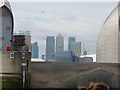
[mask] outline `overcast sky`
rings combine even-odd
[[[65,41],[65,50],[67,50],[68,37],[71,36],[75,36],[77,40],[77,41],[85,43],[86,47],[89,47],[91,53],[96,53],[96,44],[97,38],[100,32],[102,26],[105,20],[112,10],[117,6],[117,2],[11,2],[11,5],[14,16],[15,22],[15,31],[30,31],[31,33],[32,38],[32,42],[38,42],[40,49],[40,55],[44,53],[45,53],[46,36],[51,35],[55,36],[56,37],[60,32],[63,36]]]

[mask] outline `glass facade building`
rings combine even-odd
[[[119,61],[119,56],[120,58],[119,51],[120,51],[119,48],[120,50],[119,44],[120,46],[120,42],[119,38],[120,40],[120,36],[119,25],[120,27],[119,20],[119,11],[120,5],[118,5],[111,13],[106,20],[103,25],[102,29],[98,38],[97,44],[97,48],[96,55],[97,55],[96,59],[98,63],[118,63]]]
[[[54,36],[47,36],[46,45],[46,61],[54,61],[54,57],[55,49],[55,41]]]
[[[74,52],[76,56],[81,56],[81,42],[76,42],[74,48]]]
[[[76,42],[76,38],[74,37],[69,37],[68,42],[68,51],[73,51],[72,43],[75,43]]]
[[[64,51],[64,39],[62,35],[61,34],[58,34],[57,38],[56,36],[56,52],[60,52]]]
[[[39,43],[36,42],[32,43],[32,58],[38,58],[39,56],[39,49],[38,44]]]
[[[60,52],[56,52],[55,55],[55,62],[73,62],[73,53],[70,51],[62,51]]]
[[[71,44],[71,47],[72,49],[71,48],[72,52],[76,55],[74,56],[81,56],[81,42],[75,42]]]

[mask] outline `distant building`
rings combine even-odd
[[[32,58],[38,58],[39,56],[39,49],[38,44],[39,43],[36,42],[32,43]]]
[[[85,63],[89,62],[87,63],[92,63],[93,62],[93,58],[91,57],[83,57],[79,59],[79,62]]]
[[[60,52],[64,51],[64,39],[62,35],[61,34],[58,34],[57,38],[56,36],[56,52]]]
[[[87,55],[82,55],[79,57],[83,58],[88,57],[92,57],[93,58],[93,62],[96,62],[96,54],[91,54]]]
[[[73,55],[72,51],[63,51],[61,52],[56,52],[55,55],[55,62],[73,62]]]
[[[44,62],[46,61],[40,58],[33,58],[32,57],[31,62]]]
[[[79,56],[77,57],[81,56],[81,42],[74,42],[72,43],[71,44],[71,51],[76,55],[74,56]]]
[[[54,36],[47,36],[46,43],[46,61],[54,61],[54,57],[55,49],[55,43]]]
[[[65,51],[61,52],[56,52],[55,55],[55,62],[77,62],[81,63],[88,62],[88,63],[93,62],[93,57],[89,56],[87,57],[83,57],[85,56],[81,57],[75,56],[73,52],[71,51]]]
[[[74,46],[73,48],[72,43],[75,43],[76,42],[76,38],[74,37],[69,37],[68,42],[68,51],[74,51]]]

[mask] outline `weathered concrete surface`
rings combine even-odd
[[[10,56],[10,52],[0,52],[0,65],[1,63],[0,70],[0,74],[9,73],[7,74],[11,73],[20,74],[22,73],[22,64],[21,66],[22,62],[24,62],[28,63],[28,69],[30,65],[31,56],[30,58],[31,54],[32,53],[27,52],[29,53],[26,53],[26,58],[24,59],[22,59],[22,53],[20,52],[14,52],[14,58],[11,59]]]
[[[0,69],[0,73],[21,73],[21,68],[22,70],[21,65],[22,61],[21,58],[21,54],[20,53],[16,53],[15,55],[15,59],[10,59],[10,52],[0,52],[1,56],[0,57],[0,61],[2,64],[1,68],[3,69]]]
[[[119,76],[118,78],[119,73],[118,71],[119,65],[117,64],[105,64],[87,63],[31,63],[31,88],[70,88],[80,86],[88,86],[90,83],[95,82],[102,82],[106,83],[112,88],[118,88],[119,84]]]
[[[2,89],[7,88],[22,88],[22,76],[21,75],[7,74],[8,75],[4,74],[2,76],[2,80],[0,80],[1,87]],[[1,77],[1,76],[0,75],[0,77]]]
[[[10,84],[8,81],[12,82],[13,81],[18,81],[16,80],[20,81],[20,85],[21,84],[23,79],[22,78],[23,68],[21,64],[23,63],[21,62],[25,62],[28,63],[28,67],[25,67],[24,70],[26,70],[26,78],[27,76],[27,72],[29,72],[27,68],[31,68],[29,67],[31,58],[30,55],[32,54],[28,52],[25,54],[25,59],[22,59],[22,53],[20,52],[14,52],[14,56],[15,54],[14,58],[11,59],[10,56],[10,52],[9,51],[7,52],[0,52],[0,65],[1,63],[0,70],[0,83],[3,82],[5,82],[5,84],[1,85],[6,88],[8,88],[6,87],[10,88],[14,87],[14,84]],[[27,79],[26,80],[27,82]],[[8,85],[10,86],[7,86]]]

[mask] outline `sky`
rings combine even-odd
[[[46,36],[55,36],[55,37],[60,33],[63,35],[65,44],[65,50],[67,50],[68,46],[68,37],[71,36],[75,36],[77,41],[80,42],[85,43],[86,48],[88,48],[89,47],[91,55],[92,54],[96,53],[96,44],[98,36],[100,32],[102,26],[105,20],[113,9],[117,6],[118,3],[116,2],[10,2],[12,9],[14,17],[15,24],[14,31],[30,31],[31,33],[32,42],[38,42],[40,51],[40,56],[45,53],[46,45]]]

